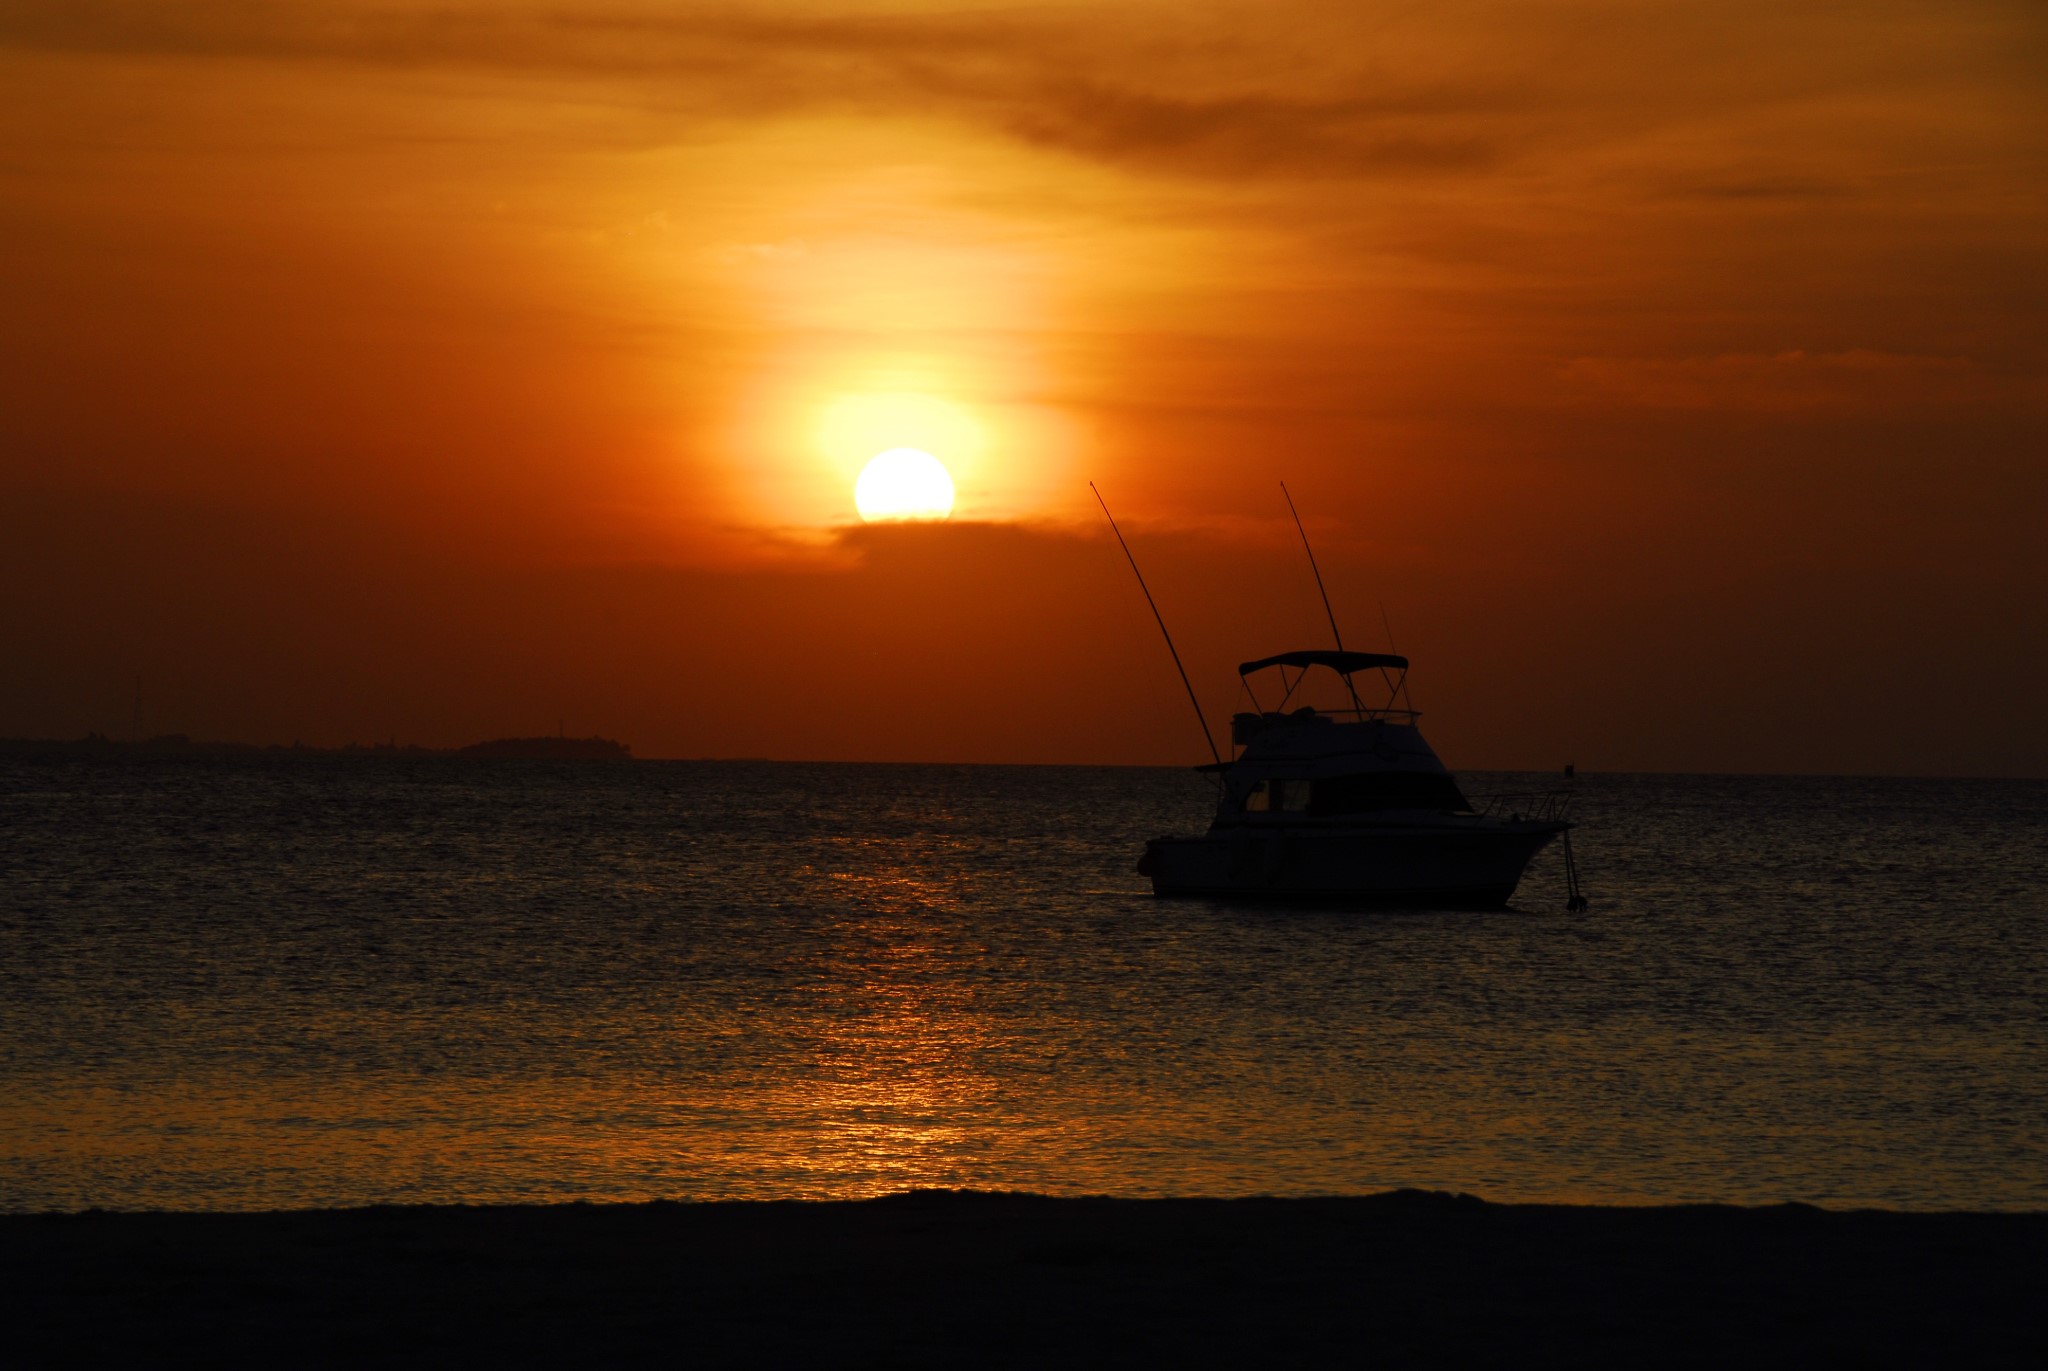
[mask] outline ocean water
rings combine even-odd
[[[2048,1209],[2048,782],[1593,775],[1579,778],[1575,843],[1592,909],[1568,914],[1556,849],[1540,858],[1505,913],[1358,913],[1154,900],[1132,866],[1144,838],[1205,823],[1208,787],[1189,772],[1145,769],[687,763],[582,764],[322,759],[0,766],[0,1209],[239,1209],[405,1202],[860,1196],[924,1186],[1139,1195],[1344,1194],[1420,1185],[1511,1201],[1780,1201],[1915,1208]],[[1469,790],[1525,788],[1550,778],[1465,776]]]

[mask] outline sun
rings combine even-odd
[[[943,520],[950,515],[954,501],[954,486],[946,467],[932,454],[916,448],[896,447],[876,454],[862,468],[854,488],[855,504],[863,522],[899,520]]]

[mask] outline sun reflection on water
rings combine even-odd
[[[860,1195],[957,1183],[957,1157],[973,1143],[966,1121],[988,1110],[997,1096],[997,1083],[977,1061],[994,1044],[986,1021],[974,1013],[974,988],[947,978],[947,960],[929,932],[929,920],[959,917],[960,903],[952,884],[901,868],[862,873],[834,872],[828,877],[847,906],[870,912],[859,929],[860,948],[850,949],[810,986],[808,1016],[818,1027],[811,1073],[791,1085],[791,1105],[817,1122],[809,1144],[792,1149],[788,1165],[815,1178],[818,1194]]]

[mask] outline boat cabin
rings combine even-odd
[[[1234,715],[1230,733],[1236,756],[1224,765],[1217,823],[1265,823],[1393,812],[1470,813],[1471,805],[1417,728],[1418,711],[1404,705],[1407,659],[1389,654],[1311,650],[1285,653],[1241,664],[1238,672],[1254,709]],[[1340,683],[1342,693],[1320,705],[1292,705],[1314,679],[1313,672]],[[1270,709],[1261,701],[1252,677],[1275,668],[1279,672],[1280,697]],[[1369,705],[1360,691],[1360,677],[1385,689],[1385,704]]]

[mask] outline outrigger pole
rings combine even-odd
[[[1224,765],[1196,695],[1155,601],[1152,597],[1128,545],[1095,484],[1091,481],[1089,485],[1104,513],[1129,563],[1166,642],[1191,704],[1197,715],[1205,740],[1219,773]]]

